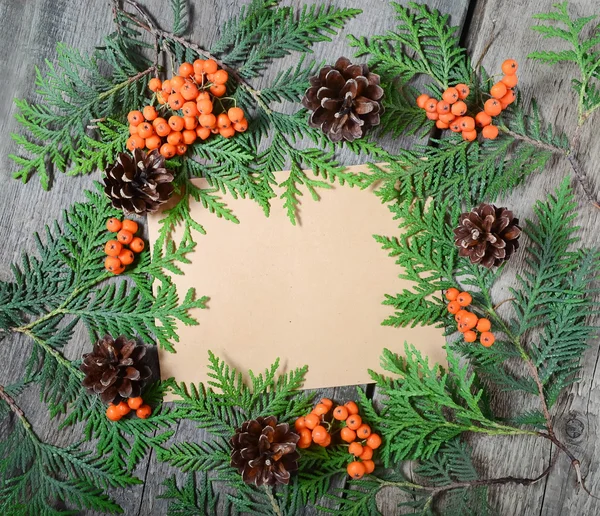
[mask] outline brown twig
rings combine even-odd
[[[20,420],[23,425],[27,430],[31,430],[31,426],[24,413],[20,407],[16,403],[12,397],[7,393],[4,386],[0,384],[0,399],[4,400],[7,404],[11,410]]]
[[[593,206],[600,209],[600,201],[595,193],[585,172],[576,157],[576,153],[579,145],[580,131],[580,126],[577,127],[572,143],[571,148],[567,150],[535,140],[527,136],[513,132],[504,125],[500,125],[499,129],[506,134],[514,138],[551,152],[565,156],[569,162],[577,180],[580,184],[585,195]]]
[[[513,298],[508,298],[502,301],[494,306],[493,309],[495,311],[501,306],[506,303],[512,301],[513,301],[517,298],[511,297]]]

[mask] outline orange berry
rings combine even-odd
[[[156,92],[162,89],[162,83],[160,79],[156,78],[152,78],[149,82],[149,86],[150,91]]]
[[[139,237],[134,237],[131,241],[129,245],[130,249],[135,253],[138,254],[142,252],[144,250],[145,246],[144,241]]]
[[[205,60],[201,59],[197,59],[192,63],[194,72],[196,74],[202,74],[204,71],[204,66]]]
[[[184,128],[184,122],[183,118],[177,115],[172,115],[169,119],[168,123],[172,130],[175,131],[182,131]]]
[[[128,406],[133,410],[137,410],[139,408],[143,405],[143,401],[142,397],[137,396],[139,397],[129,398],[127,401]]]
[[[105,260],[104,265],[105,269],[110,272],[114,272],[120,270],[123,266],[118,257],[108,256],[107,256]]]
[[[507,93],[507,89],[506,85],[502,82],[500,81],[493,85],[490,89],[490,94],[493,98],[500,99]]]
[[[203,71],[208,74],[210,74],[214,73],[218,70],[218,66],[215,60],[211,59],[207,59],[203,64]]]
[[[366,469],[362,462],[354,461],[347,466],[347,474],[354,479],[359,479],[363,477],[366,472]]]
[[[106,411],[106,415],[109,420],[114,421],[119,421],[122,417],[117,407],[117,406],[111,404],[107,409]]]
[[[491,139],[492,140],[497,138],[499,131],[498,132],[498,127],[493,125],[487,125],[487,126],[483,128],[482,133],[483,137],[487,139]]]
[[[118,258],[123,265],[130,265],[134,260],[134,256],[133,252],[129,249],[123,249],[119,255],[118,254]]]
[[[138,418],[142,419],[146,419],[151,415],[152,411],[151,407],[149,405],[145,404],[136,410],[136,414]]]
[[[319,403],[313,408],[312,413],[313,413],[320,416],[326,414],[329,410],[329,409],[326,405]]]
[[[331,399],[325,398],[324,398],[320,400],[320,401],[321,404],[326,405],[330,410],[333,406],[333,403]]]
[[[518,81],[518,79],[516,75],[504,75],[506,76],[502,77],[501,82],[505,84],[507,88],[513,88],[517,85]]]
[[[217,126],[220,128],[227,128],[231,126],[231,121],[228,116],[224,113],[218,115],[217,120]]]
[[[495,337],[493,333],[491,332],[482,332],[480,336],[480,341],[482,345],[486,347],[490,347],[495,341]]]
[[[172,145],[176,146],[182,143],[183,143],[183,136],[181,132],[178,131],[174,131],[169,134],[167,138],[167,142]]]
[[[356,430],[357,436],[360,439],[367,439],[371,434],[371,430],[370,426],[364,423],[360,425],[360,427]]]
[[[165,94],[162,90],[156,93],[156,98],[159,104],[163,105],[167,103],[167,94]]]
[[[161,137],[155,134],[146,139],[145,144],[146,142],[146,147],[150,150],[158,149],[160,146],[162,142]]]
[[[503,96],[500,100],[502,106],[506,105],[507,106],[513,103],[516,99],[516,95],[514,91],[512,90],[508,90],[505,96]],[[505,109],[504,106],[503,109]]]
[[[433,113],[437,112],[437,108],[438,102],[435,98],[430,98],[425,104],[424,110],[425,109],[428,113]]]
[[[445,90],[442,96],[442,99],[450,104],[453,104],[459,100],[459,94],[458,90],[454,87],[449,87],[449,88]]]
[[[467,331],[469,331],[469,328],[467,324],[463,321],[462,321],[459,323],[457,328],[459,332],[464,333]]]
[[[315,414],[312,413],[305,416],[305,424],[306,428],[312,430],[321,422],[321,418]]]
[[[163,94],[168,97],[169,94],[173,92],[172,87],[170,80],[165,80],[162,84],[162,90]]]
[[[170,79],[170,80],[172,91],[172,92],[177,93],[179,93],[182,87],[185,83],[185,81],[184,77],[180,76],[175,76]]]
[[[465,307],[470,305],[472,301],[472,296],[467,292],[460,292],[456,299],[460,305],[460,306]]]
[[[356,431],[352,430],[347,427],[343,427],[340,432],[340,436],[343,441],[351,443],[352,442],[356,439]]]
[[[357,404],[353,401],[349,401],[344,404],[344,405],[347,409],[349,414],[351,415],[358,414],[359,410],[359,408]]]
[[[105,245],[104,251],[106,255],[113,257],[117,257],[120,253],[122,249],[122,245],[119,241],[115,240],[109,240]],[[117,237],[118,239],[118,234]]]
[[[484,332],[488,332],[491,328],[491,322],[486,318],[481,318],[478,320],[477,327],[476,325],[477,330],[483,333]]]
[[[374,470],[375,469],[375,465],[373,461],[371,460],[363,460],[362,463],[365,469],[365,473],[368,474],[372,473]]]
[[[350,415],[346,421],[346,425],[352,430],[357,430],[361,427],[362,423],[362,419],[360,415],[356,414],[352,414],[354,415]]]
[[[312,435],[311,431],[307,428],[303,428],[299,430],[299,432],[300,438],[297,444],[298,447],[302,449],[309,448],[312,443]]]
[[[198,102],[202,100],[211,100],[212,103],[212,101],[209,92],[205,91],[200,91],[196,100]]]
[[[361,455],[358,457],[362,460],[370,460],[372,457],[374,452],[372,448],[367,445],[363,447]]]
[[[475,117],[475,121],[477,126],[480,127],[484,127],[490,124],[492,120],[492,117],[484,111],[480,111]]]
[[[502,64],[502,72],[506,75],[512,75],[516,74],[518,67],[518,65],[516,61],[512,59],[507,59],[509,60],[505,60]]]
[[[477,339],[477,335],[475,331],[471,330],[464,332],[464,340],[469,343],[475,342]]]
[[[215,84],[219,84],[224,85],[228,80],[228,72],[222,69],[217,71],[214,74],[213,81]]]
[[[180,110],[185,102],[185,98],[182,95],[181,93],[171,93],[168,98],[168,103],[171,109],[174,110]]]
[[[426,115],[429,120],[438,120],[439,116],[440,115],[436,112],[427,112]]]
[[[141,137],[145,139],[153,135],[154,133],[154,129],[152,125],[148,122],[144,122],[138,125],[138,135]]]
[[[493,117],[499,115],[502,110],[501,102],[497,99],[492,98],[487,100],[484,105],[484,112]]]
[[[117,410],[121,416],[124,416],[128,414],[131,410],[131,409],[125,401],[121,401],[118,405],[116,405]]]
[[[176,147],[170,143],[166,143],[161,146],[160,151],[161,155],[168,159],[172,158],[176,153]]]
[[[449,127],[451,131],[456,132],[461,132],[462,130],[461,125],[461,121],[459,117],[451,122]]]
[[[453,314],[457,314],[460,309],[460,305],[459,304],[457,301],[452,301],[448,303],[447,308],[449,313]]]
[[[212,134],[210,129],[208,128],[200,126],[196,128],[196,133],[199,138],[203,140],[205,140]]]
[[[241,121],[233,124],[233,127],[236,132],[238,132],[242,133],[246,131],[248,127],[248,122],[245,118]]]
[[[137,148],[138,149],[143,149],[145,146],[145,141],[142,137],[137,134],[134,134],[127,139],[126,145],[128,149],[128,150],[132,151]]]
[[[297,432],[298,430],[298,432],[304,428],[306,428],[305,420],[304,416],[299,416],[294,423],[294,427]]]
[[[185,62],[180,65],[180,66],[178,70],[179,75],[183,77],[188,77],[188,76],[193,74],[194,72],[194,68],[192,64]]]
[[[436,127],[443,130],[443,129],[447,129],[449,128],[449,124],[442,121],[443,120],[438,119],[436,122]],[[443,116],[442,114],[441,116]]]
[[[226,92],[226,86],[221,84],[213,84],[209,89],[212,94],[217,97],[222,97]]]
[[[130,111],[127,117],[129,123],[136,126],[143,122],[144,121],[144,117],[142,113],[138,110],[132,110],[134,111]]]
[[[312,431],[312,438],[315,443],[319,443],[325,441],[325,440],[328,435],[328,433],[325,427],[321,425],[316,425]]]
[[[114,217],[112,217],[107,220],[106,227],[108,231],[113,232],[117,232],[121,229],[122,225],[122,224],[120,220]]]
[[[197,135],[195,131],[196,130],[191,129],[189,130],[184,130],[182,134],[183,136],[183,142],[185,145],[189,145],[193,143],[197,139]]]
[[[210,113],[211,114],[204,114],[199,117],[199,122],[202,127],[205,127],[211,129],[215,127],[216,127],[217,120],[214,114]]]
[[[475,121],[473,117],[468,116],[464,116],[462,117],[461,118],[460,123],[462,131],[473,131],[475,128]]]
[[[357,442],[353,442],[349,445],[348,450],[348,452],[356,457],[360,456],[363,452],[363,445]]]
[[[382,443],[381,437],[377,434],[376,433],[372,433],[367,439],[366,443],[370,448],[374,450],[378,448]]]
[[[438,121],[440,121],[444,123],[449,124],[454,121],[456,117],[454,114],[450,113],[445,113],[447,114],[440,114],[438,118]]]
[[[183,104],[182,111],[184,117],[196,117],[199,113],[195,102],[189,101]]]
[[[322,447],[326,447],[330,445],[331,443],[331,435],[329,434],[327,434],[326,439],[321,442],[317,443],[318,445]]]
[[[219,134],[223,137],[225,138],[229,138],[235,135],[235,128],[232,126],[225,128],[220,128],[219,130]]]
[[[145,106],[143,109],[143,114],[144,118],[148,121],[152,121],[157,118],[158,115],[156,109],[152,106]]]
[[[478,319],[477,315],[471,312],[466,312],[463,316],[461,322],[469,326],[470,327],[469,329],[473,328],[477,325]]]
[[[184,128],[187,130],[194,130],[198,125],[198,120],[196,116],[185,116],[183,117],[184,121]]]
[[[117,234],[117,239],[121,244],[125,244],[126,245],[131,243],[133,239],[133,233],[124,229],[121,229]]]
[[[450,104],[443,100],[441,100],[437,102],[436,111],[438,114],[445,114],[450,112]]]
[[[426,102],[430,99],[429,95],[424,93],[424,94],[419,95],[416,100],[416,103],[419,108],[424,109],[425,107]]]
[[[458,311],[455,315],[455,321],[458,323],[462,322],[463,317],[468,313],[470,313],[463,309]]]
[[[333,417],[337,420],[344,421],[348,418],[349,414],[348,408],[345,406],[339,406],[334,409],[333,413]]]
[[[200,114],[208,114],[212,113],[214,107],[212,101],[209,99],[201,99],[203,100],[198,100],[196,105],[197,109]]]
[[[447,290],[445,294],[446,299],[450,301],[455,301],[458,296],[460,292],[459,290],[453,287]]]
[[[181,88],[180,93],[185,100],[189,101],[193,101],[197,99],[199,91],[197,86],[191,82],[186,82]]]
[[[468,130],[463,130],[462,132],[462,136],[464,140],[469,141],[473,141],[477,138],[477,134],[476,130],[466,131]]]
[[[452,105],[451,110],[452,114],[456,116],[461,116],[465,115],[467,111],[467,107],[466,103],[461,100]]]
[[[171,127],[169,125],[166,120],[162,119],[159,123],[155,125],[155,130],[157,135],[161,137],[164,137],[169,135],[171,131]]]
[[[133,125],[130,125],[129,128],[129,134],[132,135],[137,134],[138,130],[138,127]]]
[[[218,129],[220,128],[214,127],[210,129],[212,134],[219,134],[220,130]]]
[[[244,113],[242,109],[238,107],[233,107],[228,110],[227,115],[231,122],[235,124],[240,122],[245,119]]]
[[[457,89],[459,96],[460,99],[464,99],[468,97],[470,91],[469,87],[465,84],[461,83],[455,86],[456,90]]]

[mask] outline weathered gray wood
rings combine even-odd
[[[0,36],[0,61],[3,65],[0,86],[5,98],[0,105],[0,159],[3,187],[0,191],[0,230],[4,244],[0,250],[0,281],[11,278],[9,264],[18,260],[21,252],[35,249],[31,234],[59,216],[62,210],[83,197],[82,193],[100,173],[84,178],[56,177],[51,192],[43,192],[35,178],[26,187],[9,178],[14,166],[6,156],[16,148],[7,135],[17,129],[11,97],[34,98],[34,66],[55,58],[55,43],[60,41],[90,52],[112,28],[108,2],[79,2],[63,0],[30,0],[26,2],[0,0],[0,16],[6,29]],[[496,71],[504,58],[513,57],[520,62],[520,87],[527,100],[533,93],[541,102],[542,115],[572,135],[576,123],[574,95],[569,88],[571,67],[552,69],[525,59],[531,49],[553,45],[528,29],[532,13],[549,9],[553,0],[544,0],[536,3],[478,0],[469,26],[467,42],[476,60],[493,31],[499,34],[483,61],[488,71]],[[598,348],[595,344],[586,356],[582,381],[563,396],[553,411],[557,433],[582,461],[588,484],[593,488],[600,485],[597,463],[598,447]],[[597,514],[600,510],[598,501],[574,490],[574,476],[563,457],[547,481],[528,487],[496,488],[492,495],[501,515],[530,515]],[[542,470],[556,451],[544,442],[521,438],[478,438],[473,441],[476,457],[488,476],[513,475],[534,476]],[[167,503],[155,497],[164,490],[159,484],[176,471],[153,457],[141,464],[137,472],[146,485],[113,493],[128,514],[165,514]],[[239,9],[245,0],[207,1],[195,0],[191,38],[206,47],[214,40],[220,24]],[[523,219],[532,215],[531,205],[553,189],[569,170],[568,164],[562,159],[552,162],[544,173],[535,177],[505,201]],[[386,0],[336,0],[334,4],[362,8],[365,12],[346,26],[344,34],[366,35],[380,33],[393,28],[392,9]],[[30,388],[19,400],[41,438],[62,446],[80,439],[82,429],[75,427],[58,432],[56,422],[51,422],[35,388]],[[18,378],[31,345],[27,338],[15,334],[1,343],[3,351],[0,367],[0,383],[10,383]],[[580,156],[587,170],[592,174],[600,157],[600,148],[594,144],[592,126],[599,124],[597,113],[583,130]],[[581,234],[588,245],[597,245],[598,212],[582,202],[580,213]],[[315,47],[315,59],[329,61],[351,53],[344,36]],[[452,15],[453,24],[462,26],[467,12],[467,1],[434,0],[427,3]],[[499,395],[494,399],[498,409],[507,414],[528,407],[535,407],[535,401]],[[170,14],[165,1],[147,0],[142,2],[165,28],[169,27]],[[70,358],[78,357],[90,345],[85,330],[80,327],[65,353]],[[172,442],[204,438],[203,433],[188,422],[181,422]],[[512,263],[495,294],[499,300],[506,297],[507,287],[514,283],[514,273],[522,263],[522,255]],[[390,490],[380,494],[379,503],[384,514],[397,514],[398,493]],[[580,0],[572,5],[579,16],[594,14],[597,8],[592,0]],[[279,68],[295,62],[296,56],[280,61],[256,83],[257,88],[267,83]],[[411,144],[412,139],[385,142],[392,149]],[[344,151],[340,156],[344,163],[358,163],[360,159]],[[335,399],[350,397],[349,390],[341,389],[332,394]],[[596,188],[600,187],[600,180],[592,175]],[[180,482],[186,476],[177,471]]]

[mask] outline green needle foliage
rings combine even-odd
[[[542,34],[544,38],[556,38],[568,42],[568,49],[557,51],[546,50],[531,52],[528,57],[542,61],[551,65],[563,62],[571,62],[576,64],[579,69],[580,75],[579,79],[573,79],[573,87],[578,96],[578,107],[579,123],[582,124],[594,111],[600,107],[600,25],[596,24],[590,31],[590,23],[598,19],[597,15],[572,19],[568,11],[568,2],[553,4],[554,8],[551,12],[534,15],[535,19],[545,22],[532,27],[533,30]]]

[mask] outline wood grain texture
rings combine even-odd
[[[6,157],[16,149],[7,134],[18,130],[12,97],[35,98],[34,67],[46,59],[55,60],[55,44],[60,41],[89,53],[111,29],[111,16],[108,2],[78,2],[74,0],[0,0],[0,18],[9,29],[0,34],[0,62],[3,66],[0,89],[5,92],[0,107],[0,161],[3,186],[0,190],[0,231],[4,244],[0,249],[0,281],[11,278],[9,263],[18,261],[21,253],[35,250],[31,232],[40,231],[74,201],[83,199],[83,191],[100,177],[99,171],[88,177],[56,176],[51,192],[44,192],[35,177],[26,187],[9,177],[15,166]],[[576,125],[575,98],[570,88],[571,66],[553,69],[526,59],[527,53],[535,48],[554,48],[554,43],[545,41],[530,29],[532,13],[550,9],[553,0],[533,2],[472,0],[471,16],[467,17],[468,0],[430,0],[428,4],[452,15],[452,23],[461,27],[468,21],[463,37],[476,61],[492,33],[497,36],[482,62],[488,71],[495,72],[506,57],[519,60],[521,90],[527,102],[533,92],[539,100],[543,117],[571,135]],[[597,341],[586,354],[582,381],[562,397],[553,410],[557,433],[582,461],[588,484],[598,493],[600,489],[598,428],[600,372],[596,370],[599,356]],[[497,488],[491,495],[501,515],[590,515],[600,513],[600,502],[574,490],[574,474],[562,457],[547,481],[528,487]],[[485,476],[517,475],[532,476],[542,470],[556,451],[544,441],[520,438],[479,438],[473,441],[476,456]],[[136,473],[146,484],[113,493],[128,515],[161,515],[166,513],[167,501],[156,498],[163,490],[161,483],[172,473],[182,482],[186,476],[152,456],[141,464]],[[248,0],[193,0],[193,22],[189,37],[207,48],[216,39],[220,24],[237,11]],[[503,200],[522,219],[532,216],[532,204],[553,190],[571,169],[563,158],[553,160],[542,174],[537,175],[515,194]],[[344,34],[366,35],[379,34],[394,28],[393,11],[387,0],[334,0],[335,5],[362,8],[365,12],[344,27]],[[50,422],[37,388],[31,388],[18,400],[42,439],[61,445],[77,441],[81,436],[81,428],[75,427],[58,431],[56,421]],[[20,335],[14,335],[2,342],[3,352],[0,364],[0,384],[17,380],[32,343]],[[590,174],[597,191],[600,186],[596,165],[600,159],[600,148],[594,140],[600,116],[596,113],[582,134],[580,159]],[[584,243],[597,246],[600,212],[581,202],[579,222]],[[315,47],[314,59],[331,62],[340,55],[352,55],[344,35]],[[494,398],[495,405],[503,414],[536,406],[536,400],[498,394]],[[523,265],[521,253],[511,264],[494,293],[498,300],[507,297],[507,288],[514,284],[514,273]],[[144,0],[143,4],[165,28],[169,28],[171,15],[164,0]],[[65,352],[69,358],[79,357],[89,346],[87,334],[81,326]],[[179,423],[173,442],[204,439],[206,435],[189,422]],[[399,492],[388,490],[379,495],[380,508],[385,515],[398,514]],[[269,82],[277,71],[296,62],[296,55],[277,62],[254,86],[260,87]],[[592,14],[598,10],[593,0],[579,0],[572,5],[579,17]],[[353,397],[350,387],[322,393],[340,400]],[[388,140],[384,144],[392,150],[414,143],[411,139]],[[362,159],[344,151],[339,157],[346,164],[358,163]],[[295,0],[287,3],[298,6],[301,2]],[[282,108],[292,110],[294,106],[287,105]]]

